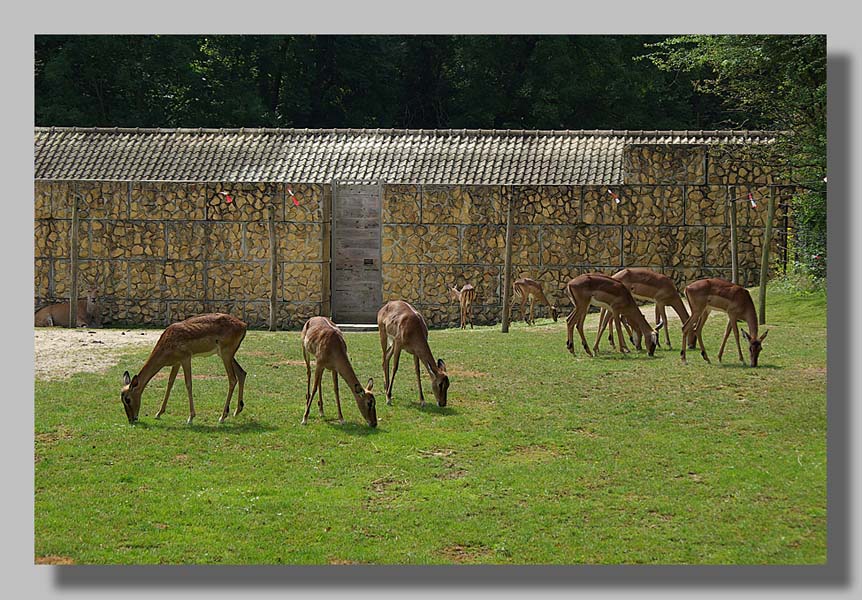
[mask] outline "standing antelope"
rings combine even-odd
[[[460,309],[460,328],[465,330],[468,317],[469,316],[470,329],[473,329],[472,314],[472,306],[476,296],[476,290],[471,284],[467,283],[459,291],[455,285],[450,288],[450,299],[459,303]]]
[[[373,378],[369,378],[365,389],[360,383],[348,358],[346,342],[342,333],[328,318],[321,316],[309,318],[302,330],[302,343],[303,355],[307,368],[307,385],[306,408],[301,424],[306,425],[314,395],[318,392],[318,404],[320,416],[324,417],[321,380],[324,369],[329,369],[332,373],[335,396],[339,422],[344,423],[340,402],[338,383],[338,374],[342,376],[352,391],[360,412],[370,427],[377,427],[375,399],[371,391],[373,387]],[[311,372],[309,356],[315,356],[314,388],[311,388]]]
[[[745,363],[740,345],[737,321],[746,321],[749,331],[742,330],[743,335],[749,344],[750,367],[756,367],[763,342],[769,331],[764,331],[762,336],[758,336],[758,321],[753,301],[748,290],[741,286],[720,278],[707,278],[695,281],[684,289],[692,314],[683,327],[683,346],[681,352],[682,362],[686,363],[686,336],[691,333],[695,335],[700,347],[702,356],[706,362],[710,362],[707,355],[702,338],[702,330],[711,309],[727,313],[728,322],[718,356],[720,363],[731,329],[735,336],[740,361]]]
[[[191,360],[193,356],[205,356],[217,353],[223,361],[229,381],[229,388],[225,405],[219,423],[223,423],[229,414],[230,402],[235,386],[239,383],[238,402],[234,415],[236,416],[244,409],[243,394],[246,373],[235,359],[235,355],[246,334],[247,324],[231,315],[219,313],[212,313],[192,317],[170,325],[165,329],[139,373],[130,379],[128,370],[124,374],[121,398],[129,423],[138,421],[142,393],[149,381],[166,365],[172,366],[164,398],[155,418],[159,419],[166,409],[167,402],[178,371],[182,366],[189,402],[189,415],[187,423],[191,424],[195,414],[192,392]]]
[[[593,356],[588,346],[583,330],[583,326],[590,304],[609,310],[616,326],[621,352],[627,352],[621,329],[620,318],[624,317],[633,328],[646,338],[648,354],[653,357],[658,341],[658,332],[665,324],[660,321],[654,331],[647,322],[628,289],[619,281],[600,273],[590,273],[577,276],[567,283],[566,292],[574,307],[567,317],[567,349],[574,355],[573,329],[577,327],[584,348],[588,355]],[[600,327],[593,350],[598,350],[598,343],[603,332]]]
[[[556,322],[558,318],[558,310],[556,306],[550,302],[544,294],[542,288],[541,283],[533,279],[527,278],[521,278],[512,283],[515,300],[520,300],[520,306],[521,316],[527,324],[534,324],[534,301],[537,299],[549,306],[552,319]],[[530,303],[529,314],[528,319],[525,315],[525,305],[528,299]]]
[[[665,306],[671,306],[679,317],[683,326],[689,318],[689,314],[673,280],[669,277],[646,268],[624,268],[613,275],[612,278],[624,284],[636,300],[655,302],[655,319],[657,324],[661,322],[666,324],[668,320]],[[600,320],[603,324],[608,317],[608,311],[602,307]],[[664,327],[665,335],[669,349],[671,345],[668,327]],[[609,340],[613,346],[612,330],[609,334]],[[641,346],[639,337],[636,345]],[[694,341],[693,336],[689,342]]]
[[[445,362],[441,359],[435,361],[428,343],[428,330],[423,316],[406,301],[394,300],[386,303],[378,312],[377,320],[383,354],[383,366],[387,404],[392,405],[392,389],[399,362],[401,350],[405,350],[413,355],[421,406],[425,404],[420,375],[420,361],[424,364],[431,378],[432,390],[439,407],[446,407],[449,382]],[[389,362],[394,354],[394,362],[391,379],[389,375]]]
[[[76,327],[101,327],[101,322],[97,303],[98,295],[98,290],[95,286],[91,286],[85,291],[86,297],[78,299],[76,315]],[[70,306],[68,301],[44,306],[35,313],[35,327],[54,326],[69,327]]]

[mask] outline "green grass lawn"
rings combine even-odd
[[[651,359],[643,351],[622,357],[602,342],[603,354],[589,359],[577,343],[574,357],[565,350],[565,323],[540,320],[533,328],[517,322],[506,335],[497,326],[431,331],[431,350],[448,363],[451,382],[448,407],[435,406],[426,372],[422,378],[429,404],[420,409],[411,355],[403,355],[391,407],[385,404],[378,333],[347,333],[348,350],[361,382],[374,376],[380,427],[368,429],[345,385],[341,385],[345,426],[337,423],[330,375],[323,377],[326,419],[313,406],[308,425],[301,425],[306,385],[299,333],[250,331],[236,356],[248,373],[244,413],[218,425],[228,383],[218,357],[194,359],[196,423],[187,427],[188,405],[181,375],[162,420],[152,419],[164,393],[168,368],[145,389],[139,425],[129,426],[118,397],[123,371],[138,372],[150,349],[126,353],[117,366],[102,374],[80,374],[64,381],[35,383],[35,555],[80,563],[184,563],[269,564],[285,563],[748,564],[823,564],[826,558],[826,296],[801,298],[774,289],[768,298],[769,334],[757,370],[739,365],[732,337],[722,365],[716,356],[727,319],[719,313],[712,315],[703,335],[713,364],[707,364],[693,350],[685,367],[679,360],[680,321],[671,320],[673,351],[662,346]],[[587,338],[594,339],[595,314]]]

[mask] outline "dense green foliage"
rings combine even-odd
[[[196,424],[185,426],[188,408],[182,383],[175,386],[168,411],[158,422],[152,418],[166,387],[166,370],[145,390],[140,424],[129,426],[118,393],[123,370],[140,367],[149,349],[129,353],[107,373],[74,375],[69,381],[35,382],[35,554],[40,559],[81,563],[272,563],[759,564],[826,564],[826,301],[823,292],[800,296],[772,288],[769,297],[770,332],[757,369],[740,366],[732,340],[722,365],[715,358],[726,320],[719,313],[709,319],[703,336],[714,363],[706,364],[694,353],[684,367],[678,355],[679,320],[671,320],[674,348],[622,356],[607,349],[595,358],[565,352],[565,324],[545,320],[530,328],[516,322],[508,335],[493,327],[431,331],[431,348],[448,363],[452,383],[447,408],[419,407],[412,360],[402,360],[391,407],[383,401],[380,343],[376,333],[347,333],[350,356],[360,378],[375,377],[380,424],[376,431],[366,427],[342,383],[344,426],[335,421],[331,378],[324,377],[326,420],[314,409],[306,426],[299,424],[304,409],[305,375],[297,332],[250,331],[236,357],[248,371],[245,412],[220,426],[217,422],[228,383],[217,357],[194,359]],[[427,375],[422,377],[427,397],[431,395]]]
[[[304,35],[284,36],[42,36],[36,36],[36,125],[51,126],[200,127],[328,127],[617,129],[708,128],[724,119],[717,98],[694,91],[690,76],[659,72],[650,63],[631,60],[644,52],[644,43],[660,41],[657,36],[585,36],[531,35],[509,36]]]
[[[695,81],[696,89],[722,98],[726,110],[735,114],[734,123],[750,128],[764,128],[780,131],[777,154],[784,160],[785,177],[801,189],[792,202],[796,236],[792,241],[799,268],[819,277],[826,276],[826,192],[827,94],[826,37],[822,35],[689,35],[671,38],[651,45],[648,59],[665,72],[702,73]]]

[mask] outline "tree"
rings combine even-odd
[[[794,199],[795,247],[800,263],[816,276],[824,277],[826,268],[826,38],[822,35],[690,35],[670,38],[650,45],[653,50],[646,57],[661,70],[669,72],[696,72],[702,75],[694,81],[696,91],[722,98],[728,113],[735,116],[736,123],[742,127],[778,130],[777,154],[784,159],[783,174],[801,191]]]

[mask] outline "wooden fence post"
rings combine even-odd
[[[78,256],[79,234],[78,198],[77,189],[72,194],[72,210],[71,237],[69,250],[70,254],[70,288],[69,315],[68,328],[75,328],[77,324],[78,292]]]
[[[321,223],[322,243],[321,253],[322,259],[321,278],[321,316],[332,317],[331,302],[331,283],[332,261],[331,250],[332,246],[331,227],[332,219],[331,215],[332,203],[332,192],[334,184],[329,185],[329,193],[326,193],[326,185],[321,186],[322,190],[321,203]]]
[[[277,245],[276,242],[275,219],[275,210],[271,207],[268,208],[268,220],[270,244],[270,254],[271,262],[270,267],[271,289],[269,320],[269,331],[276,331],[277,303],[278,273]]]
[[[730,207],[730,223],[731,245],[731,259],[732,277],[731,279],[734,284],[738,284],[739,280],[738,275],[738,258],[737,235],[737,215],[736,200],[735,198],[731,200]]]
[[[775,209],[775,188],[771,188],[768,206],[766,225],[763,241],[760,275],[759,306],[759,324],[762,325],[766,323],[766,288],[768,273],[769,258],[772,235],[772,231]]]
[[[512,252],[514,189],[513,187],[510,193],[507,211],[507,219],[505,249],[505,255],[503,285],[503,301],[502,332],[508,334],[509,328],[511,293],[511,262]]]

